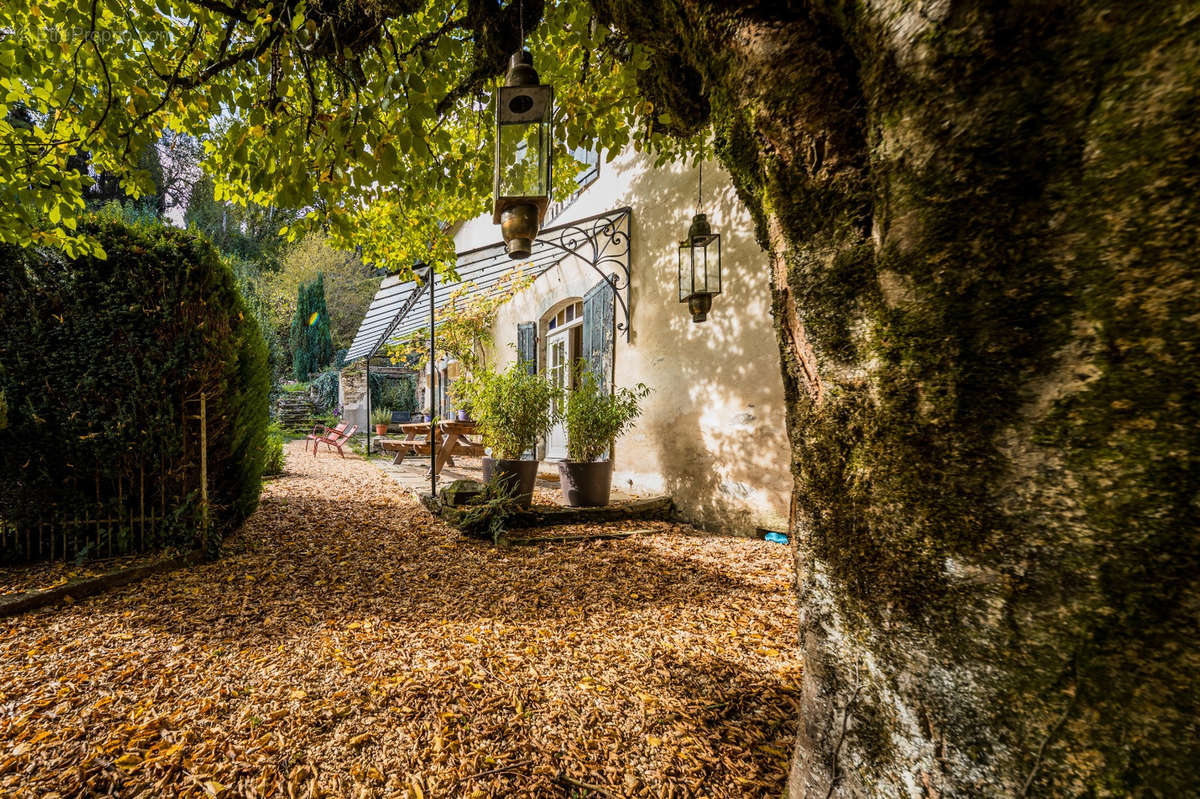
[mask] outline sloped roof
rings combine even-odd
[[[630,208],[625,207],[544,229],[535,241],[529,258],[518,263],[509,258],[502,241],[456,254],[459,281],[434,283],[435,320],[453,292],[464,283],[474,283],[465,298],[501,291],[500,282],[519,263],[524,263],[527,274],[541,275],[568,257],[579,256],[603,274],[608,267],[616,267],[621,273],[612,270],[611,277],[627,323],[619,328],[627,331],[628,311]],[[346,357],[347,361],[377,355],[386,344],[400,341],[429,324],[429,289],[418,281],[401,281],[399,277],[391,276],[384,279],[363,320]]]

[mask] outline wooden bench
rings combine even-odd
[[[485,453],[484,445],[469,440],[467,436],[475,432],[474,422],[445,421],[438,424],[439,441],[436,461],[433,466],[435,473],[439,473],[444,465],[454,465],[453,456],[482,457]],[[411,423],[399,425],[406,436],[403,440],[380,440],[381,451],[394,453],[393,464],[400,465],[405,457],[417,455],[429,456],[431,451],[429,439],[431,423]]]

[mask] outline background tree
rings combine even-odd
[[[299,285],[297,293],[297,305],[291,328],[291,343],[293,363],[293,375],[297,381],[305,381],[313,374],[330,363],[334,353],[330,333],[327,308],[325,303],[323,275],[318,275],[316,280]]]
[[[327,235],[316,231],[284,249],[278,270],[267,276],[267,299],[273,323],[284,328],[290,324],[298,287],[322,277],[331,335],[335,349],[348,348],[379,285],[379,279],[373,267],[369,267],[356,254],[333,247]]]
[[[293,221],[294,215],[275,208],[253,204],[243,205],[215,199],[214,180],[206,174],[201,174],[190,187],[183,220],[186,227],[204,232],[223,253],[260,264],[261,272],[272,272],[279,268],[281,254],[285,243],[279,232],[281,226]]]

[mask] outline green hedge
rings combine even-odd
[[[177,229],[96,219],[81,226],[100,240],[108,259],[69,259],[57,251],[0,247],[0,388],[8,402],[8,428],[0,432],[0,521],[10,529],[39,524],[63,527],[73,518],[129,518],[150,502],[148,513],[165,509],[167,531],[155,544],[186,544],[195,535],[199,478],[199,421],[185,418],[198,413],[200,392],[206,394],[211,535],[217,539],[235,527],[257,506],[265,453],[269,383],[266,343],[237,291],[233,275],[207,240]],[[133,530],[121,530],[127,552]]]

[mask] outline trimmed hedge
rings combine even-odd
[[[155,544],[195,544],[199,481],[199,421],[185,417],[198,414],[200,392],[206,393],[211,544],[238,525],[258,504],[265,453],[269,383],[266,343],[238,293],[232,273],[205,238],[172,228],[93,219],[80,226],[100,241],[108,259],[69,259],[57,251],[0,247],[0,389],[8,400],[8,428],[0,432],[0,521],[11,527],[65,524],[76,516],[128,518],[151,498],[153,510],[166,510]]]

